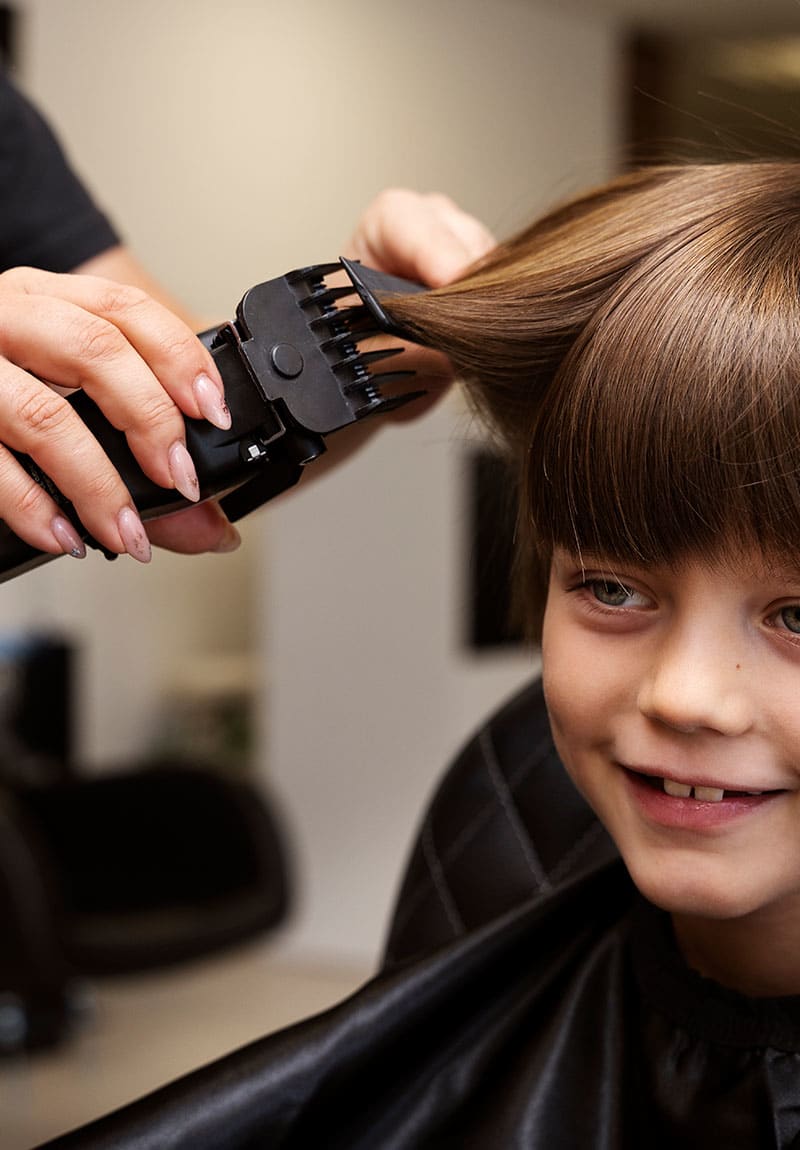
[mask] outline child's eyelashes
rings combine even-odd
[[[600,577],[585,577],[578,581],[574,589],[582,594],[590,604],[612,610],[633,609],[643,609],[652,605],[652,601],[645,595],[628,584],[614,577],[598,576]],[[800,626],[800,613],[797,621]]]

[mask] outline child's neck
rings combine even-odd
[[[715,920],[679,914],[672,915],[678,944],[689,966],[701,974],[729,988],[753,997],[800,996],[800,917],[778,913],[766,908],[751,916],[727,920]]]

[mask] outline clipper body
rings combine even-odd
[[[402,334],[388,319],[374,292],[419,292],[421,285],[384,275],[343,259],[335,263],[307,267],[250,288],[241,301],[234,320],[200,337],[211,350],[223,380],[233,426],[224,432],[203,421],[186,419],[186,441],[197,471],[202,501],[216,496],[230,519],[234,522],[299,481],[305,467],[325,452],[326,437],[360,420],[391,411],[422,394],[419,390],[386,398],[381,388],[413,373],[392,369],[375,371],[376,364],[401,352],[400,348],[364,350],[360,342],[383,331]],[[77,392],[70,401],[119,472],[145,522],[191,505],[178,492],[157,486],[141,471],[122,433],[115,429],[85,392]],[[0,521],[0,582],[56,557],[30,547]],[[86,543],[115,558],[89,535],[69,502],[28,456],[16,457],[59,504]],[[344,271],[345,285],[329,287],[326,278]],[[336,306],[348,296],[358,297],[354,306]]]

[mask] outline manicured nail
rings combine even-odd
[[[86,558],[86,548],[72,524],[64,516],[58,515],[51,522],[51,532],[64,553],[75,558]]]
[[[206,374],[201,374],[195,380],[193,386],[194,395],[203,417],[221,430],[228,430],[231,426],[231,415],[220,387]]]
[[[180,441],[176,441],[169,449],[168,454],[169,468],[175,489],[188,500],[195,502],[200,498],[199,483],[196,471],[190,455],[184,444]]]
[[[146,563],[150,561],[152,553],[150,543],[141,520],[136,512],[130,507],[125,507],[117,514],[117,523],[120,536],[125,551],[139,562]]]
[[[238,549],[242,542],[240,533],[233,524],[228,523],[225,528],[224,532],[217,544],[213,549],[213,553],[227,553],[232,552]]]

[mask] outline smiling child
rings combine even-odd
[[[604,1086],[638,1095],[620,1103],[614,1121],[577,1135],[569,1107],[581,1105],[596,1116],[603,1077],[573,1055],[562,1123],[529,1117],[528,1135],[513,1145],[635,1146],[652,1120],[647,1145],[705,1146],[715,1125],[723,1146],[794,1146],[800,1124],[800,693],[800,163],[766,162],[655,168],[630,174],[555,211],[503,247],[470,278],[430,296],[393,300],[393,316],[452,357],[513,465],[519,495],[517,592],[532,635],[541,639],[544,701],[555,750],[572,781],[607,829],[643,901],[619,915],[620,956],[632,967],[617,985],[617,1039],[645,1068],[610,1076]],[[660,955],[675,951],[669,971],[653,972]]]

